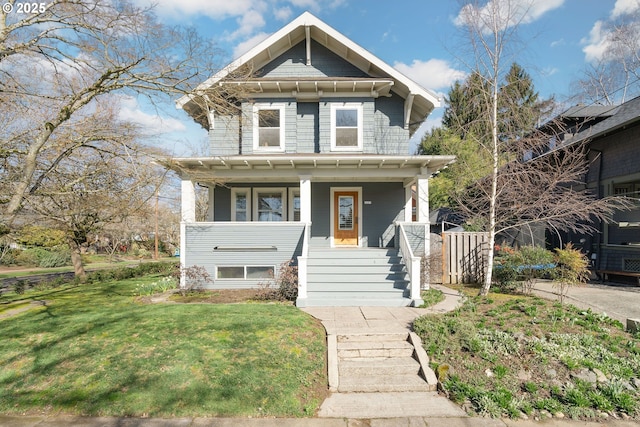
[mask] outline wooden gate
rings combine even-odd
[[[489,238],[487,233],[465,232],[447,232],[442,234],[443,240],[442,250],[443,284],[472,283],[482,283],[486,273],[488,242]]]

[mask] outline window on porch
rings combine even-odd
[[[268,189],[254,188],[254,218],[258,221],[267,221],[271,222],[276,221],[286,221],[286,207],[285,190],[281,188]]]

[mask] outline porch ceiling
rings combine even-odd
[[[405,181],[420,175],[432,175],[455,161],[455,156],[399,156],[352,154],[299,155],[293,154],[283,155],[243,155],[223,157],[195,157],[167,159],[163,164],[185,178],[201,182],[247,182],[252,181],[287,182],[298,182],[301,176],[307,176],[316,181]]]

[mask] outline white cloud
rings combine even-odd
[[[271,35],[267,33],[262,32],[257,34],[245,41],[237,44],[234,49],[233,56],[234,58],[238,58],[243,54],[249,51],[249,50],[257,45]]]
[[[277,20],[282,21],[289,21],[293,13],[293,11],[288,7],[284,7],[279,9],[274,10],[274,15]]]
[[[603,27],[603,21],[596,21],[590,32],[589,37],[581,40],[581,42],[587,45],[582,49],[585,54],[585,59],[589,62],[600,61],[607,52],[610,46],[610,41],[608,37],[608,32]]]
[[[265,23],[262,13],[254,10],[249,10],[237,19],[238,25],[238,29],[229,35],[228,39],[232,41],[237,39],[249,36],[255,33],[255,31],[264,27]]]
[[[611,13],[611,18],[614,19],[624,15],[631,14],[637,10],[640,10],[640,0],[617,0]]]
[[[263,0],[209,0],[205,1],[199,0],[155,0],[152,2],[148,0],[136,0],[137,3],[143,5],[155,4],[155,9],[158,14],[162,16],[180,17],[182,14],[186,17],[198,15],[203,15],[215,19],[221,19],[236,16],[241,16],[249,10],[255,9],[257,4],[262,4]]]
[[[143,130],[152,134],[164,133],[182,131],[186,129],[184,124],[179,120],[169,117],[162,117],[157,114],[151,114],[144,111],[136,99],[130,96],[122,96],[120,99],[120,107],[118,115],[120,119],[132,122],[142,126]]]
[[[466,4],[460,11],[458,15],[454,20],[454,24],[458,26],[466,26],[468,22],[472,22],[478,20],[485,23],[485,30],[487,24],[496,20],[502,26],[501,30],[519,24],[527,24],[536,21],[546,13],[563,5],[565,0],[491,0],[480,9],[474,4]]]
[[[452,68],[447,61],[439,59],[431,59],[427,61],[415,60],[409,65],[399,62],[394,63],[394,68],[424,87],[435,91],[447,89],[457,80],[462,80],[467,77],[465,72]]]

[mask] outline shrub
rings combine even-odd
[[[557,248],[555,251],[555,260],[558,266],[553,270],[553,275],[559,295],[560,301],[563,302],[570,286],[584,282],[588,279],[589,273],[588,267],[589,262],[586,256],[581,252],[569,243],[562,249]]]
[[[180,281],[181,284],[179,289],[182,296],[186,296],[187,293],[191,291],[198,291],[204,289],[206,285],[213,282],[211,277],[205,267],[196,265],[185,267],[180,264],[179,270],[174,273],[174,278]]]
[[[259,289],[257,294],[257,298],[263,300],[295,301],[297,299],[298,291],[298,268],[293,263],[292,259],[281,264],[279,268],[278,275],[269,281],[258,283]]]
[[[171,289],[176,288],[177,282],[175,278],[169,276],[165,276],[159,280],[151,283],[147,283],[137,284],[133,293],[138,296],[148,296],[159,293],[163,293]]]
[[[511,292],[515,290],[520,286],[522,293],[529,294],[532,292],[535,280],[548,275],[553,267],[554,257],[551,252],[541,247],[525,246],[517,250],[509,247],[501,246],[497,246],[495,254],[495,263],[493,276],[499,289],[506,292]]]

